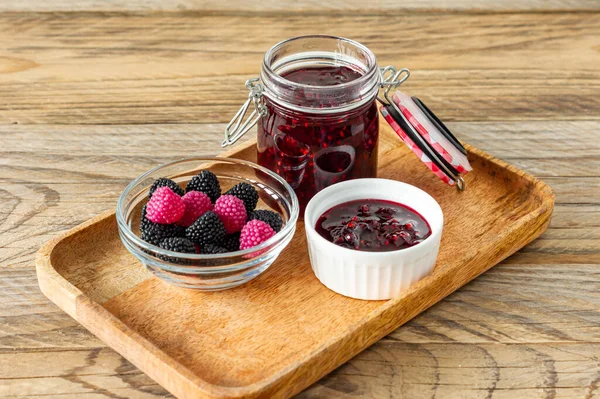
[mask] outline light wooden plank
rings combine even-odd
[[[127,1],[109,0],[80,0],[75,2],[71,0],[32,0],[24,2],[16,2],[8,0],[1,0],[0,5],[0,11],[33,11],[37,12],[60,11],[140,11],[145,12],[153,10],[170,11],[186,11],[255,12],[269,13],[276,12],[282,13],[301,12],[335,12],[386,13],[396,11],[428,11],[445,10],[478,11],[563,11],[599,10],[598,2],[591,0],[498,0],[493,1],[475,0],[456,0],[452,1],[442,0],[412,0],[400,2],[392,0],[381,0],[370,2],[366,2],[358,0],[334,0],[326,2],[314,0],[304,0],[298,1],[286,0],[282,1],[270,0],[258,2],[250,2],[239,0],[226,1],[208,0],[131,0]]]
[[[374,51],[382,65],[391,64],[411,68],[413,75],[402,89],[419,96],[446,121],[597,119],[600,114],[600,72],[597,67],[600,62],[597,39],[600,34],[600,13],[468,14],[388,13],[384,15],[295,15],[235,15],[225,16],[183,13],[125,15],[96,13],[43,14],[0,14],[0,98],[0,124],[99,124],[196,123],[227,122],[247,96],[243,81],[258,74],[263,54],[273,44],[288,37],[314,32],[347,36],[365,43]],[[390,36],[384,33],[373,33],[373,26],[398,26],[410,34]],[[226,34],[214,35],[222,26],[227,26]]]
[[[30,170],[31,164],[56,165],[56,169],[64,169],[68,164],[74,177],[79,171],[100,174],[106,169],[105,178],[119,170],[128,173],[131,167],[140,172],[161,162],[195,156],[212,156],[219,152],[225,125],[221,124],[104,125],[0,125],[1,152],[4,156],[0,166],[15,167],[21,165],[24,172]],[[599,176],[593,167],[584,167],[590,162],[596,162],[600,154],[600,121],[515,121],[505,120],[488,122],[449,122],[448,126],[459,139],[504,160],[510,161],[557,161],[556,167],[543,176]],[[256,134],[253,129],[240,143]],[[80,163],[73,169],[71,163]],[[383,119],[379,125],[386,127]],[[31,157],[40,157],[33,161]],[[524,168],[534,174],[532,170]]]
[[[0,353],[0,374],[2,378],[0,385],[0,396],[4,398],[45,396],[68,397],[72,395],[79,395],[84,397],[137,398],[150,398],[165,397],[165,392],[161,387],[111,350],[106,348],[96,348],[88,351],[53,351],[22,353]],[[14,366],[19,364],[28,365],[22,369]],[[87,396],[95,393],[98,396]]]
[[[588,343],[554,344],[507,344],[489,343],[463,344],[451,342],[418,344],[393,340],[383,340],[297,397],[304,398],[366,396],[376,398],[428,398],[439,397],[484,398],[489,396],[501,398],[533,397],[546,398],[593,398],[597,391],[597,376],[600,370],[594,355],[594,346]],[[165,395],[164,391],[145,376],[134,371],[131,365],[124,363],[113,351],[104,349],[87,352],[47,352],[47,359],[58,365],[51,377],[46,370],[34,369],[27,373],[36,377],[11,378],[4,381],[0,393],[10,393],[2,397],[27,397],[46,392],[42,389],[49,386],[58,397],[69,395],[82,395],[94,392],[101,398],[150,398]],[[0,354],[0,364],[13,363],[18,355],[22,360],[37,361],[31,356],[20,354]],[[81,369],[81,375],[74,377],[69,367]]]
[[[324,397],[343,398],[353,395],[380,398],[535,398],[593,398],[597,393],[597,380],[600,369],[594,358],[594,347],[585,343],[559,346],[553,345],[510,345],[491,343],[487,344],[465,345],[450,343],[415,344],[398,341],[380,342],[374,349],[365,352],[299,396],[301,398],[315,398]]]

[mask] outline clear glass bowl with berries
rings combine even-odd
[[[256,277],[268,268],[292,239],[299,213],[298,200],[293,190],[286,181],[272,171],[251,162],[228,158],[191,158],[159,166],[143,174],[128,185],[118,200],[116,214],[120,237],[126,248],[134,255],[156,276],[167,282],[180,287],[208,291],[227,289],[240,285]]]

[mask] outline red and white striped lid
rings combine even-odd
[[[461,176],[472,170],[466,155],[466,150],[443,123],[416,97],[411,97],[397,90],[392,97],[394,104],[382,105],[380,109],[383,116],[400,138],[436,176],[449,185],[457,185],[462,190],[464,186],[464,182]]]

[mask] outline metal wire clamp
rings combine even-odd
[[[257,123],[260,118],[267,115],[267,108],[262,102],[263,88],[259,78],[254,78],[246,81],[245,85],[249,92],[248,98],[226,127],[225,132],[224,139],[222,143],[222,147],[225,147],[234,143],[238,140]],[[254,109],[245,122],[244,121],[245,116],[251,103],[254,103]]]
[[[378,96],[378,100],[385,105],[391,105],[392,102],[389,98],[389,94],[392,89],[395,89],[407,80],[410,76],[410,69],[404,68],[398,70],[392,66],[387,66],[379,69],[381,84],[380,82],[380,87],[385,89],[384,94],[385,100]]]

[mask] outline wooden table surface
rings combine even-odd
[[[300,34],[325,33],[350,37],[370,46],[381,63],[411,68],[412,76],[402,89],[425,100],[461,139],[544,179],[556,193],[556,208],[548,233],[384,339],[299,395],[303,397],[447,398],[600,398],[600,2],[593,0],[511,0],[488,2],[481,0],[372,1],[346,0],[315,1],[118,0],[1,0],[0,13],[0,398],[150,398],[168,396],[167,392],[48,301],[38,289],[33,261],[36,250],[46,241],[112,206],[126,184],[140,173],[161,163],[186,157],[217,154],[224,125],[246,97],[243,81],[258,74],[263,53],[277,41]]]

